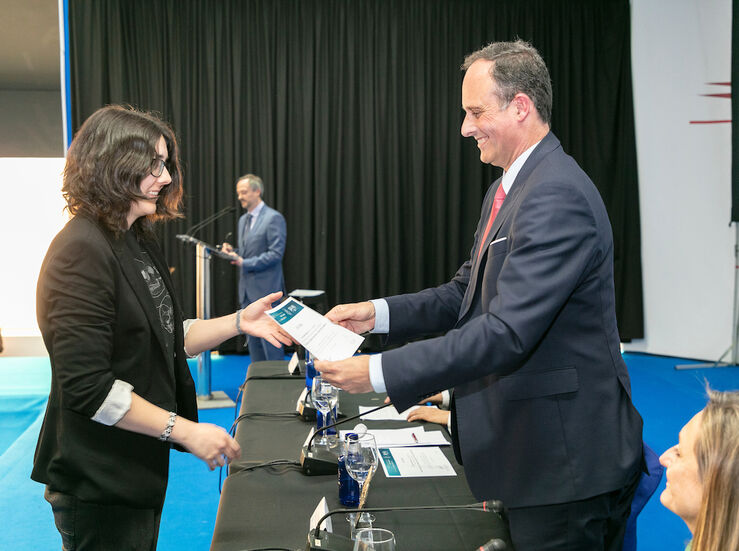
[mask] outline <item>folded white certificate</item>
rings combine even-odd
[[[291,297],[276,307],[266,312],[295,340],[301,344],[316,358],[320,360],[338,361],[351,357],[356,351],[364,340],[364,338],[338,325],[331,323],[327,318]]]
[[[383,448],[379,450],[383,469],[387,478],[411,477],[456,476],[456,473],[446,457],[439,447],[414,448]]]
[[[400,413],[397,410],[394,406],[389,406],[385,408],[369,414],[364,413],[376,408],[378,406],[359,406],[359,412],[361,414],[361,419],[366,420],[372,420],[377,421],[382,420],[403,421],[407,420],[408,414],[420,406],[414,406]]]

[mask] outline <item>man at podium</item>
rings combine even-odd
[[[262,297],[273,292],[280,291],[285,292],[285,288],[282,264],[286,241],[286,223],[282,214],[266,205],[262,199],[264,184],[259,175],[247,174],[237,180],[236,188],[237,196],[242,207],[246,212],[240,218],[238,224],[238,242],[236,247],[224,242],[221,250],[232,255],[232,264],[240,267],[239,292],[239,300],[243,308]],[[252,361],[277,360],[285,359],[282,347],[278,348],[260,337],[248,336],[248,346]]]

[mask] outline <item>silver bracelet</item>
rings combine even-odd
[[[176,420],[177,414],[174,412],[169,412],[169,417],[167,425],[162,433],[158,438],[161,441],[165,442],[169,440]]]
[[[241,313],[243,312],[243,309],[241,309],[236,312],[236,328],[238,332],[239,335],[244,335],[247,333],[241,329],[240,324]]]

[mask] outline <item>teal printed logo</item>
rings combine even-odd
[[[387,471],[388,477],[400,476],[400,472],[395,460],[391,453],[390,449],[384,448],[380,448],[380,452],[382,459]]]
[[[271,315],[276,320],[278,324],[283,325],[291,319],[296,315],[303,309],[303,305],[297,302],[291,302],[276,312]]]

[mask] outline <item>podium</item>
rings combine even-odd
[[[231,256],[221,251],[215,246],[186,234],[178,234],[175,238],[195,246],[196,264],[196,318],[201,319],[211,319],[211,264],[213,256],[228,260],[232,260]],[[196,381],[197,404],[199,409],[213,409],[236,406],[224,391],[211,391],[211,351],[207,350],[198,355],[198,365]]]

